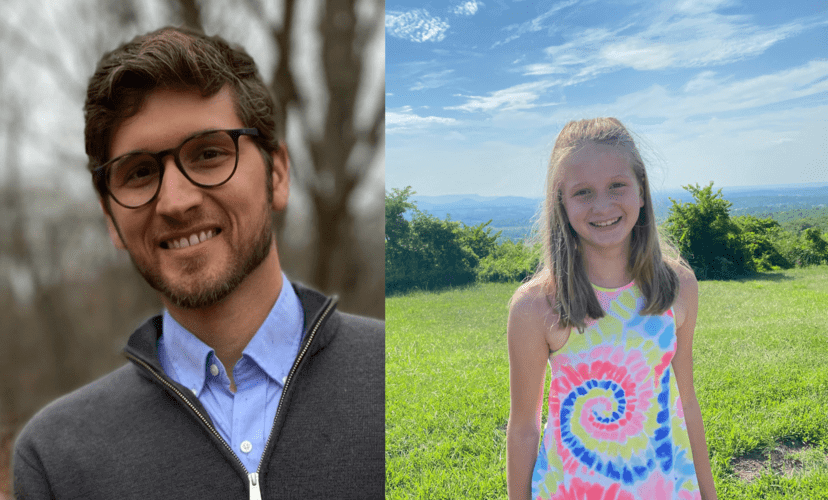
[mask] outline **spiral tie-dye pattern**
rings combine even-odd
[[[643,316],[638,313],[645,303],[638,287],[632,284],[615,290],[596,288],[596,294],[606,313],[605,317],[589,323],[583,335],[573,331],[564,347],[550,356],[552,379],[549,391],[549,417],[532,479],[533,499],[591,498],[639,499],[700,498],[677,387],[670,366],[676,348],[675,325],[671,310],[660,316]]]

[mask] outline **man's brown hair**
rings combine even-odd
[[[212,97],[228,83],[232,89],[236,112],[245,127],[257,127],[260,135],[255,139],[270,170],[273,166],[272,154],[279,146],[274,115],[275,109],[274,102],[269,90],[262,79],[252,58],[243,48],[231,45],[220,36],[211,36],[186,28],[167,27],[137,37],[103,56],[90,80],[84,109],[85,119],[85,147],[89,160],[87,168],[91,171],[109,161],[109,148],[113,133],[121,122],[139,112],[146,98],[157,89],[198,90],[203,97]],[[95,185],[100,197],[104,197],[103,186]]]

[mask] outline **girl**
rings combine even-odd
[[[567,123],[557,138],[550,160],[544,216],[545,268],[518,289],[512,300],[508,323],[511,405],[507,436],[507,479],[509,499],[716,499],[700,410],[693,386],[692,341],[698,306],[698,286],[693,273],[682,260],[662,255],[644,164],[630,134],[616,118],[600,118]],[[538,452],[543,385],[547,361],[553,378],[549,390],[549,417]]]

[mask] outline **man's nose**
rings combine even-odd
[[[174,218],[180,218],[189,210],[197,206],[202,202],[203,194],[202,190],[187,179],[178,168],[172,155],[164,157],[164,173],[156,205],[156,213]]]

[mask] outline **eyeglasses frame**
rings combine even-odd
[[[213,188],[223,185],[231,179],[237,170],[240,152],[238,140],[241,135],[257,137],[261,134],[257,128],[241,128],[239,129],[218,129],[201,131],[186,138],[176,147],[157,152],[139,151],[130,152],[112,159],[92,171],[93,181],[99,188],[100,192],[109,195],[115,202],[124,207],[130,209],[140,208],[152,202],[157,198],[160,191],[166,166],[163,160],[167,156],[172,155],[176,166],[186,179],[194,185],[201,188]],[[228,178],[220,183],[207,185],[196,182],[186,172],[179,157],[180,151],[187,142],[200,136],[218,132],[225,132],[233,139],[236,150],[236,155],[234,167]],[[158,185],[156,191],[148,201],[136,206],[128,206],[117,199],[109,188],[107,171],[113,163],[127,156],[143,153],[153,158],[160,166]]]

